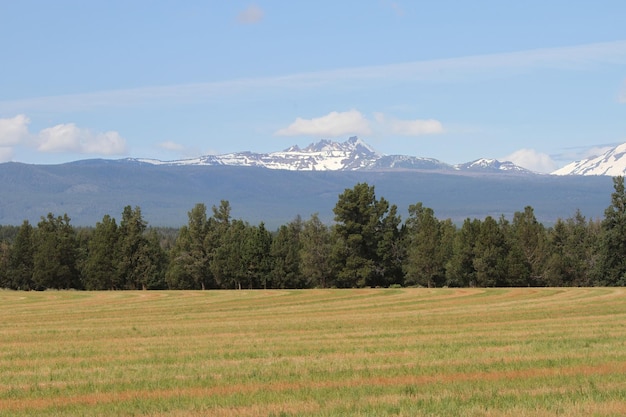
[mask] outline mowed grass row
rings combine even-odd
[[[146,292],[0,292],[0,416],[112,415],[195,416],[211,415],[224,416],[418,416],[422,415],[453,416],[620,416],[626,414],[626,289],[617,288],[534,289],[391,289],[268,291]]]

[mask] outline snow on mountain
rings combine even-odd
[[[457,171],[527,173],[531,172],[508,162],[500,162],[496,160],[481,159],[470,163],[453,166],[432,158],[428,158],[399,155],[382,155],[357,137],[351,137],[347,141],[340,143],[328,140],[322,140],[316,143],[312,143],[302,150],[297,144],[279,152],[265,153],[241,152],[218,155],[209,155],[191,159],[168,161],[162,161],[150,159],[129,159],[135,162],[159,165],[181,166],[186,165],[201,165],[212,166],[221,165],[245,167],[261,167],[271,169],[298,171],[345,171],[368,170],[388,170],[393,169],[459,172]]]
[[[553,172],[552,175],[584,175],[589,176],[593,175],[616,176],[621,176],[626,175],[626,142],[613,148],[601,155],[573,162]]]
[[[490,159],[482,158],[474,161],[462,164],[458,164],[453,167],[457,170],[466,171],[491,172],[500,172],[529,173],[533,172],[508,161],[499,161],[495,159]]]

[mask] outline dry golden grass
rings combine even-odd
[[[0,292],[0,416],[122,415],[181,416],[227,415],[256,416],[549,416],[619,416],[626,414],[626,290],[622,288],[544,289],[374,289],[350,290],[160,292]]]

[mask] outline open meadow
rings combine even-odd
[[[107,292],[48,291],[44,292],[0,292],[0,416],[120,415],[125,416],[483,416],[626,416],[626,288],[523,289],[408,289]]]

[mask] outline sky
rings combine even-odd
[[[329,139],[342,142],[356,135],[382,154],[399,154],[435,158],[454,165],[482,158],[506,159],[538,172],[548,172],[626,141],[626,0],[529,0],[522,2],[489,1],[349,0],[340,1],[136,0],[0,0],[0,161],[52,164],[92,158],[116,159],[130,157],[172,160],[241,151],[270,152]]]

